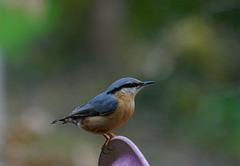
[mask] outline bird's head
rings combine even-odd
[[[152,81],[141,81],[134,78],[128,77],[124,77],[126,78],[122,78],[116,81],[111,85],[109,87],[106,92],[108,93],[106,94],[115,94],[120,92],[127,95],[133,95],[135,96],[141,89],[154,83],[156,82]]]

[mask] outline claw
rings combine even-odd
[[[102,133],[102,134],[106,139],[106,140],[102,147],[101,148],[102,152],[105,154],[106,154],[105,150],[112,151],[113,151],[113,149],[109,147],[108,146],[109,143],[112,138],[116,136],[116,135],[110,132],[106,132],[108,133]]]
[[[102,153],[104,154],[108,154],[109,151],[113,151],[113,149],[109,147],[108,146],[107,144],[104,148],[103,146]]]
[[[105,148],[109,151],[113,151],[114,150],[112,146],[110,148],[110,145],[107,145]]]

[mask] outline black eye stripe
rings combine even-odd
[[[133,83],[125,84],[119,87],[115,88],[112,90],[106,93],[108,94],[112,94],[124,88],[129,88],[138,86],[144,84],[140,82],[138,83]]]

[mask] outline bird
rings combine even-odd
[[[54,120],[51,124],[54,124],[58,122],[62,122],[62,124],[68,123],[72,123],[79,127],[80,127],[87,131],[97,134],[102,134],[106,139],[106,140],[101,149],[103,150],[108,144],[112,137],[117,136],[111,132],[115,129],[120,127],[130,119],[134,111],[135,107],[135,97],[138,92],[145,87],[153,84],[156,81],[141,81],[137,79],[130,77],[125,77],[116,81],[109,86],[106,91],[103,92],[93,98],[88,102],[78,107],[74,110],[67,116],[61,119]]]

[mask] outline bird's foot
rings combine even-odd
[[[109,145],[105,146],[104,146],[102,150],[103,155],[104,154],[107,154],[111,151],[113,151],[113,147],[112,149]]]
[[[101,148],[102,151],[105,155],[107,152],[108,151],[113,151],[113,149],[108,146],[109,143],[111,139],[112,138],[116,136],[115,134],[108,132],[109,133],[105,133],[101,134],[106,138],[106,140],[102,147]]]
[[[102,151],[108,144],[110,140],[110,138],[107,134],[103,133],[102,134],[106,139],[106,140],[102,147],[101,146]]]

